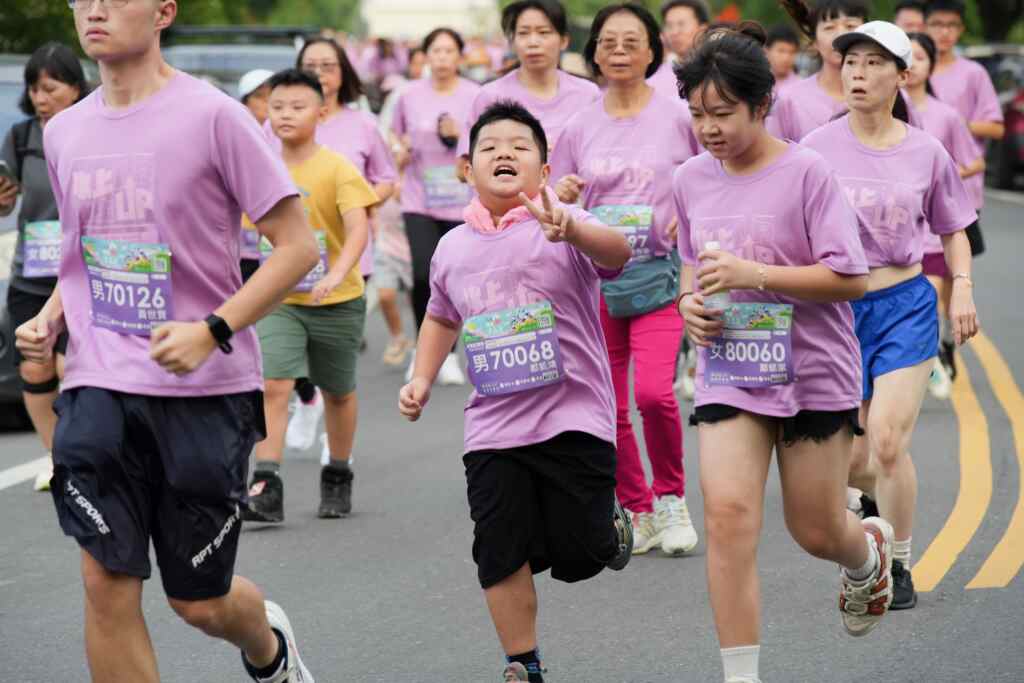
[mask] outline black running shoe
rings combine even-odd
[[[939,360],[946,370],[951,382],[956,380],[957,370],[955,360],[955,344],[950,341],[940,341]]]
[[[630,516],[621,505],[616,497],[614,505],[613,522],[616,532],[618,551],[616,555],[606,566],[614,571],[620,571],[626,567],[630,560],[633,548],[633,530]]]
[[[334,519],[348,516],[351,512],[352,507],[351,503],[353,474],[350,468],[341,469],[328,464],[321,469],[321,500],[318,512],[318,517],[324,519]]]
[[[284,521],[283,501],[283,483],[280,477],[276,474],[268,472],[255,472],[249,492],[249,501],[248,508],[243,511],[242,520],[250,522],[277,523]]]
[[[911,609],[915,607],[917,603],[917,596],[912,579],[911,572],[904,567],[901,561],[895,559],[892,564],[893,590],[893,599],[889,610],[900,610]]]
[[[860,498],[861,507],[860,516],[863,519],[868,519],[874,517],[880,517],[876,501],[866,494],[862,494]]]

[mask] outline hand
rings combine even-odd
[[[741,259],[730,253],[718,250],[701,252],[698,256],[701,265],[697,272],[697,276],[700,290],[705,296],[713,294],[723,290],[744,289],[755,289],[759,283],[758,265],[754,262]]]
[[[172,322],[160,325],[152,331],[150,342],[150,357],[168,372],[180,376],[187,375],[200,367],[217,347],[217,343],[204,320],[197,322]]]
[[[961,345],[977,334],[979,326],[971,285],[959,277],[955,280],[950,302],[949,316],[956,344]]]
[[[35,317],[19,326],[15,331],[16,341],[16,346],[24,358],[29,361],[39,363],[49,362],[53,355],[53,348],[57,338],[65,330],[65,323],[63,313],[53,311],[49,301]]]
[[[12,180],[6,177],[0,176],[0,210],[10,210],[16,202],[17,197],[20,191],[19,185]]]
[[[328,271],[328,274],[316,283],[311,291],[312,301],[313,304],[318,304],[336,288],[341,284],[342,280],[337,278]]]
[[[575,233],[577,227],[570,211],[560,205],[553,205],[549,196],[550,189],[545,186],[540,189],[543,208],[538,207],[523,193],[519,193],[519,198],[522,203],[540,224],[546,238],[551,242],[557,242],[570,241]]]
[[[461,133],[460,127],[453,117],[449,114],[443,114],[439,121],[439,127],[438,129],[441,136],[452,138],[459,138]]]
[[[696,346],[705,347],[711,346],[710,339],[720,336],[725,325],[720,318],[722,312],[704,308],[704,296],[698,292],[694,292],[683,297],[679,306],[680,313],[684,318],[686,331],[690,339]]]
[[[399,401],[399,412],[410,421],[414,422],[419,419],[430,397],[431,385],[427,380],[421,377],[414,377],[412,381],[407,384],[400,390]]]
[[[562,178],[556,183],[555,192],[561,202],[568,204],[574,204],[578,199],[586,184],[585,180],[576,175],[570,174]]]
[[[670,244],[674,246],[678,239],[678,232],[679,228],[678,217],[674,216],[666,229],[666,235]]]

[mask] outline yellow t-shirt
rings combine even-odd
[[[379,202],[378,196],[352,163],[339,154],[322,146],[315,155],[303,163],[289,167],[289,172],[299,191],[309,224],[318,235],[318,243],[326,246],[326,258],[328,270],[339,258],[347,233],[341,216],[351,209],[372,206]],[[337,304],[359,298],[364,292],[364,283],[357,259],[355,264],[341,284],[320,301],[319,305]],[[283,302],[289,304],[312,306],[312,294],[308,292],[293,292]]]

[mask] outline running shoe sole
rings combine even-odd
[[[616,497],[614,502],[613,515],[613,521],[618,539],[618,553],[607,565],[611,570],[620,571],[627,566],[632,555],[634,542],[632,525],[630,517]]]

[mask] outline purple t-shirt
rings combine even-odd
[[[298,194],[282,161],[270,150],[255,120],[245,108],[206,83],[179,71],[160,91],[129,109],[110,109],[104,104],[102,88],[53,119],[45,128],[45,149],[52,185],[60,211],[63,234],[59,282],[70,338],[64,388],[89,386],[136,394],[168,396],[224,395],[262,388],[261,358],[255,331],[251,328],[235,333],[231,355],[215,351],[200,369],[181,378],[167,372],[149,358],[149,336],[138,329],[164,320],[201,321],[241,287],[239,229],[242,212],[259,222],[281,199]],[[114,318],[133,318],[134,332],[120,332],[100,324],[117,304]],[[116,264],[119,271],[102,276],[95,266]],[[147,276],[146,271],[168,278],[144,293],[146,279],[157,283],[157,275]],[[169,263],[152,249],[154,244],[163,245],[157,251],[170,253]]]
[[[411,159],[404,173],[401,200],[403,212],[426,215],[438,220],[456,222],[461,221],[462,211],[470,198],[470,187],[456,177],[457,149],[445,147],[438,135],[438,119],[447,112],[461,127],[460,139],[468,136],[470,111],[481,86],[461,77],[455,91],[447,96],[438,93],[430,79],[415,81],[401,94],[395,108],[391,129],[400,137],[408,135],[411,141]]]
[[[543,235],[539,224],[532,218],[497,233],[482,234],[464,224],[443,236],[431,262],[431,296],[427,311],[429,315],[462,327],[467,320],[483,314],[496,314],[548,301],[553,311],[563,377],[562,381],[506,395],[488,396],[474,390],[465,407],[465,453],[486,449],[504,449],[539,443],[570,430],[586,432],[613,444],[615,440],[615,405],[606,347],[599,317],[600,279],[617,275],[598,269],[590,259],[566,243],[550,243]],[[577,220],[594,222],[594,218],[577,208],[572,211]]]
[[[858,214],[861,239],[870,267],[905,266],[921,263],[927,231],[942,235],[962,230],[976,219],[976,213],[953,160],[935,137],[918,128],[906,126],[907,134],[900,143],[886,150],[870,149],[857,139],[846,116],[811,132],[801,143],[821,153],[835,170],[847,198]]]
[[[678,82],[673,69],[677,62],[673,57],[669,57],[647,81],[648,85],[652,86],[660,95],[669,99],[676,100],[681,100],[678,87]]]
[[[953,108],[929,95],[924,109],[918,109],[922,122],[923,129],[937,138],[958,166],[968,166],[976,161],[980,155],[966,123]],[[943,249],[940,237],[929,231],[926,236],[925,254],[942,253]],[[981,207],[981,187],[975,194],[974,176],[963,181],[975,207]]]
[[[797,73],[794,72],[781,79],[776,79],[774,90],[776,96],[780,95],[793,86],[799,83],[803,80]]]
[[[643,261],[669,254],[675,246],[666,233],[673,216],[671,174],[678,166],[697,153],[689,108],[681,99],[671,100],[654,91],[648,104],[638,115],[628,118],[614,118],[607,113],[603,97],[592,103],[569,122],[551,160],[551,183],[569,174],[576,174],[586,181],[579,203],[605,224],[623,230],[633,247],[634,260]]]
[[[984,67],[970,59],[958,57],[952,65],[941,73],[937,71],[931,75],[930,81],[938,99],[953,107],[965,122],[980,121],[1003,122],[1004,118],[1001,106],[992,81]],[[977,209],[981,209],[984,204],[984,174],[978,174],[965,181]],[[974,138],[979,156],[984,154],[986,142],[980,138]]]
[[[834,100],[818,83],[818,75],[816,74],[791,84],[777,93],[778,97],[765,123],[769,132],[782,139],[794,141],[801,141],[812,131],[826,124],[848,110],[847,102]],[[921,127],[920,119],[910,100],[901,93],[907,106],[910,125]]]
[[[483,86],[473,102],[468,121],[469,129],[489,106],[499,100],[511,99],[523,105],[541,122],[546,135],[550,154],[569,120],[584,107],[600,97],[600,91],[594,83],[558,70],[558,90],[556,96],[549,100],[540,99],[528,91],[518,79],[519,68]],[[459,138],[458,155],[469,155],[469,135]]]
[[[695,157],[676,170],[673,179],[674,197],[679,218],[679,251],[684,264],[697,266],[696,258],[708,241],[718,241],[724,251],[769,265],[799,267],[821,263],[842,275],[861,275],[869,273],[858,235],[856,216],[844,198],[834,172],[818,153],[792,142],[787,151],[769,166],[749,176],[730,176],[709,152]],[[860,348],[854,332],[852,309],[848,303],[815,303],[768,291],[738,290],[730,292],[733,303],[750,302],[793,305],[791,342],[794,376],[793,382],[761,388],[706,385],[704,377],[708,353],[703,348],[698,356],[696,405],[723,404],[764,415],[788,417],[802,410],[842,411],[860,406],[862,389]]]

